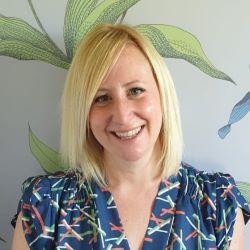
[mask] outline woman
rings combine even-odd
[[[23,183],[23,196],[19,203],[17,213],[13,220],[13,227],[16,224],[13,240],[13,249],[153,249],[226,249],[230,244],[230,249],[244,249],[244,227],[243,214],[246,223],[250,215],[248,205],[235,185],[234,180],[230,175],[221,173],[210,174],[196,169],[181,161],[183,144],[178,102],[173,84],[164,61],[149,42],[133,28],[127,25],[102,24],[97,26],[90,31],[78,47],[69,70],[62,98],[61,151],[62,161],[70,166],[68,173],[30,177]]]

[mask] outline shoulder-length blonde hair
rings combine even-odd
[[[150,42],[134,28],[128,25],[122,24],[102,24],[94,27],[84,38],[79,44],[77,48],[68,72],[61,100],[61,128],[60,149],[61,163],[69,166],[69,171],[74,170],[80,170],[88,181],[93,180],[102,187],[107,187],[107,183],[104,175],[104,168],[102,160],[102,147],[95,138],[90,129],[88,118],[92,103],[99,87],[109,73],[119,56],[124,47],[129,43],[135,44],[147,58],[150,64],[157,83],[160,95],[163,114],[163,121],[159,136],[161,144],[161,152],[157,167],[161,168],[162,179],[177,173],[181,163],[183,147],[183,141],[178,101],[172,79],[163,59],[158,53]]]

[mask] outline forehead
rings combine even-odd
[[[125,46],[121,52],[118,58],[117,63],[122,62],[130,62],[130,63],[134,62],[138,62],[138,61],[142,63],[143,64],[149,64],[149,62],[145,55],[144,54],[139,47],[133,44],[129,44]]]
[[[126,45],[122,51],[121,52],[116,62],[110,70],[108,74],[100,86],[104,87],[107,85],[109,85],[114,82],[126,83],[129,82],[136,80],[144,80],[146,79],[151,80],[153,76],[153,74],[150,63],[146,57],[137,46],[133,45],[129,44],[131,45]]]

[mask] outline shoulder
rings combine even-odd
[[[179,173],[180,182],[182,187],[182,194],[185,198],[189,197],[193,207],[197,207],[196,211],[200,210],[204,211],[198,215],[203,217],[205,213],[205,221],[209,218],[213,218],[213,228],[218,247],[224,247],[229,245],[232,239],[235,224],[237,228],[237,214],[243,214],[244,223],[246,224],[250,218],[250,207],[246,200],[241,193],[232,175],[228,173],[218,172],[210,173],[206,171],[197,169],[186,163],[182,163]],[[204,218],[199,218],[203,220]]]
[[[40,175],[29,177],[22,183],[21,189],[24,196],[23,198],[30,197],[31,199],[33,198],[38,201],[40,201],[44,198],[49,198],[53,199],[54,198],[67,199],[67,197],[80,190],[79,189],[80,180],[84,181],[84,179],[80,172],[70,171],[72,172],[57,172],[53,174]]]
[[[67,172],[59,171],[54,173],[41,175],[31,176],[24,180],[21,187],[22,191],[32,188],[38,185],[40,186],[47,187],[58,185],[62,186],[67,183],[72,183],[76,184],[76,180],[77,180],[82,177],[83,178],[81,173],[78,171],[71,171]]]
[[[82,174],[78,171],[70,172],[57,172],[53,174],[40,175],[29,177],[21,184],[22,195],[18,204],[17,212],[13,217],[11,223],[15,229],[18,216],[21,213],[22,226],[24,230],[26,240],[29,246],[30,247],[42,249],[55,249],[57,243],[54,239],[57,237],[58,225],[62,223],[71,224],[73,223],[73,218],[75,218],[83,207],[85,203],[88,193],[86,181]]]
[[[181,193],[183,196],[189,196],[193,198],[194,199],[200,198],[201,200],[204,196],[210,196],[211,198],[215,196],[216,189],[218,184],[223,177],[219,177],[219,173],[209,173],[203,170],[199,170],[196,168],[184,162],[182,162],[181,166],[178,173],[179,178],[181,185],[182,188]]]
[[[222,194],[222,198],[227,196],[225,195],[230,194],[240,194],[237,186],[233,176],[228,173],[220,172],[215,172],[211,173],[204,170],[200,170],[184,162],[182,162],[179,172],[179,177],[181,181],[182,184],[186,186],[186,192],[191,192],[190,187],[195,186],[196,191],[200,191],[204,192],[208,191],[215,191],[220,194],[221,193]]]
[[[77,185],[77,181],[81,180],[80,179],[84,180],[84,178],[81,172],[72,170],[67,172],[59,171],[52,174],[39,175],[35,176],[28,177],[22,184],[22,191],[28,188],[32,188],[37,186],[46,187],[52,187],[50,188],[57,187],[62,187],[66,185]]]
[[[179,175],[183,178],[181,179],[186,178],[186,179],[198,181],[200,183],[205,182],[216,183],[216,181],[220,181],[228,179],[231,177],[231,178],[233,177],[229,174],[228,173],[216,172],[213,173],[205,171],[206,170],[201,170],[185,162],[182,162],[179,172]]]
[[[15,227],[17,216],[21,210],[24,214],[30,211],[36,211],[50,208],[52,203],[58,210],[63,208],[68,201],[73,200],[84,199],[86,192],[84,192],[83,187],[86,181],[83,175],[80,171],[74,171],[64,172],[60,171],[55,173],[42,175],[31,176],[26,179],[22,182],[21,188],[22,194],[18,204],[17,212],[12,219],[11,223],[13,227]]]
[[[249,211],[249,205],[241,193],[236,183],[234,178],[231,174],[222,172],[216,172],[210,173],[206,171],[202,170],[198,170],[198,169],[186,163],[183,162],[179,171],[179,175],[180,181],[184,190],[184,195],[194,196],[198,198],[197,196],[201,196],[201,198],[205,195],[211,196],[216,198],[216,203],[222,203],[226,204],[227,203],[232,205],[241,207],[247,211]]]

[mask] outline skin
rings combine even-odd
[[[152,207],[158,188],[160,182],[159,173],[154,167],[157,159],[160,146],[158,138],[162,122],[162,113],[158,89],[150,67],[149,63],[142,53],[134,46],[130,45],[124,49],[115,65],[106,79],[105,79],[100,88],[105,88],[106,90],[98,91],[94,102],[89,115],[90,127],[95,137],[103,147],[103,157],[110,190],[115,200],[131,250],[136,250],[141,249],[144,233],[145,233]],[[241,250],[245,249],[244,242],[245,229],[242,210],[238,208],[230,250]],[[29,248],[25,239],[21,218],[23,214],[19,213],[13,237],[12,250],[25,250]],[[145,126],[135,141],[122,141],[114,136],[110,131],[127,131],[138,127],[142,125]],[[134,83],[125,84],[134,80]]]
[[[22,212],[20,212],[18,216],[15,229],[13,234],[12,245],[12,250],[26,250],[30,249],[25,238],[25,236],[22,225]]]
[[[236,216],[236,220],[235,222],[233,235],[231,244],[230,245],[229,250],[235,250],[239,249],[242,250],[246,250],[245,240],[246,232],[244,220],[243,214],[241,209],[238,207]]]

